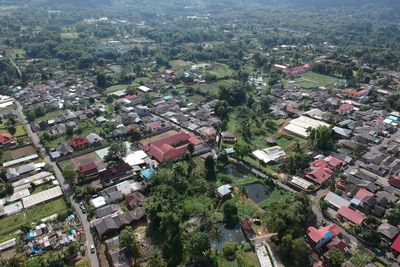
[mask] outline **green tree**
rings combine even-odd
[[[167,267],[167,264],[165,260],[161,254],[162,253],[156,252],[154,252],[150,257],[147,263],[147,266],[150,267]]]
[[[214,180],[216,177],[215,167],[215,163],[214,158],[210,155],[206,157],[205,162],[204,164],[205,168],[206,179],[210,180]]]
[[[226,100],[219,100],[214,108],[214,111],[217,116],[223,120],[223,119],[227,119],[229,115],[230,110],[229,105]]]
[[[310,158],[308,155],[301,153],[294,153],[289,156],[287,161],[285,164],[285,168],[288,173],[293,175],[297,173],[297,171],[302,170],[308,167],[308,165],[311,159]]]
[[[97,82],[97,86],[103,89],[105,89],[107,87],[107,83],[106,76],[104,74],[100,73],[101,74],[98,74],[96,78]]]
[[[120,162],[127,154],[127,148],[125,144],[126,143],[120,142],[115,142],[117,143],[113,143],[109,148],[108,153],[105,158],[105,161],[108,162]]]
[[[137,260],[141,257],[141,252],[140,247],[133,229],[131,226],[127,226],[120,232],[119,237],[119,244],[120,248],[125,249],[125,253],[128,258],[133,260],[136,265]]]
[[[244,142],[238,142],[234,144],[234,148],[235,154],[236,155],[242,160],[243,160],[243,157],[249,155],[251,152],[251,146]]]
[[[227,227],[230,228],[232,228],[236,226],[239,221],[238,210],[235,204],[236,203],[231,200],[229,200],[223,205],[223,209],[224,221],[225,222]]]
[[[69,166],[67,167],[66,167],[63,173],[64,176],[67,181],[73,182],[77,176],[77,172],[70,166]]]
[[[223,166],[221,167],[224,167],[229,164],[229,159],[228,154],[224,151],[223,151],[218,154],[217,162]]]
[[[11,135],[15,135],[16,131],[16,128],[13,126],[9,126],[7,129],[7,130]]]
[[[207,234],[200,232],[195,232],[190,234],[185,238],[185,241],[184,248],[187,261],[187,262],[191,263],[196,263],[202,260],[209,249],[209,240]]]
[[[332,128],[327,126],[321,126],[316,129],[313,128],[308,130],[309,134],[308,139],[308,143],[312,148],[316,149],[320,149],[325,151],[334,149],[334,145],[333,136],[334,132]]]
[[[395,226],[396,226],[400,224],[400,207],[397,205],[387,210],[384,216],[384,218],[388,220],[389,223]]]
[[[381,240],[381,236],[380,235],[377,231],[373,230],[369,230],[369,231],[364,232],[363,237],[367,243],[374,247],[376,247],[380,244]]]
[[[304,232],[304,228],[303,226],[306,222],[308,218],[312,213],[309,201],[307,197],[303,194],[284,194],[279,198],[272,200],[269,206],[269,208],[264,215],[264,219],[270,231],[278,233],[278,237],[280,238],[289,233],[295,238],[298,237],[303,236]]]
[[[328,256],[330,265],[333,267],[341,267],[345,261],[345,259],[343,253],[339,250],[335,248],[328,250]]]
[[[222,252],[225,259],[232,261],[235,259],[237,246],[235,243],[231,242],[225,242],[222,247]]]

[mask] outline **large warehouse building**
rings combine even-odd
[[[286,126],[283,128],[288,132],[301,137],[303,138],[307,138],[308,137],[307,128],[311,128],[315,129],[321,126],[326,126],[331,127],[328,123],[305,116],[301,116],[295,119],[294,119]]]

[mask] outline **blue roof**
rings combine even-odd
[[[226,151],[225,152],[228,154],[234,154],[235,152],[233,148],[228,148],[224,150]]]
[[[142,171],[141,170],[140,176],[145,179],[148,180],[152,177],[155,173],[154,169],[146,169]]]
[[[357,206],[361,204],[361,201],[355,198],[354,197],[351,201],[350,200],[351,204],[353,204]]]
[[[162,98],[166,101],[170,100],[174,97],[170,95],[166,96],[165,96]]]
[[[397,121],[399,118],[397,116],[391,115],[390,114],[389,119],[393,121]]]

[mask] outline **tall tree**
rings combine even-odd
[[[204,163],[206,174],[206,179],[210,180],[214,180],[216,177],[215,167],[215,163],[214,158],[210,155],[208,156],[207,156]]]
[[[128,258],[134,261],[135,265],[137,261],[141,256],[141,253],[139,244],[136,238],[136,236],[131,226],[128,226],[120,232],[119,237],[119,244],[120,248],[125,249],[125,253]]]
[[[343,253],[339,250],[335,248],[334,249],[330,249],[328,253],[329,263],[330,263],[332,267],[341,267],[345,261],[345,259]]]
[[[238,210],[235,204],[236,203],[231,200],[229,201],[227,201],[223,206],[223,208],[224,220],[228,228],[232,228],[236,226],[239,221]]]
[[[115,142],[117,143],[113,143],[109,148],[108,153],[105,158],[105,161],[108,162],[120,162],[127,154],[127,148],[125,144],[126,143],[120,142]]]

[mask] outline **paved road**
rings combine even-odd
[[[30,137],[35,146],[40,149],[47,164],[52,166],[55,175],[65,195],[69,198],[71,203],[79,217],[82,223],[86,239],[87,253],[90,259],[91,265],[93,267],[100,267],[99,261],[97,255],[90,253],[90,246],[94,243],[92,235],[90,231],[90,226],[86,214],[83,214],[81,209],[78,204],[75,200],[73,191],[65,180],[59,168],[56,163],[52,162],[49,157],[44,148],[40,142],[40,139],[37,134],[32,131],[23,111],[23,108],[19,102],[15,101],[17,106],[17,110],[23,120],[27,133]]]

